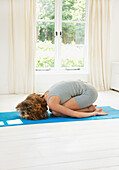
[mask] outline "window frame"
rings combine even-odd
[[[76,21],[66,20],[62,20],[62,0],[55,0],[55,19],[53,20],[46,19],[48,20],[42,19],[37,19],[36,22],[54,22],[55,26],[55,33],[54,33],[55,35],[57,31],[58,32],[58,36],[54,35],[55,37],[55,43],[51,45],[45,45],[43,46],[48,46],[52,47],[51,46],[55,48],[55,54],[54,63],[54,67],[52,68],[50,67],[49,69],[48,67],[46,68],[40,67],[42,68],[35,68],[36,71],[45,72],[43,73],[47,72],[64,73],[74,72],[74,71],[78,73],[79,71],[82,72],[88,72],[88,0],[84,0],[86,1],[86,12],[85,21]],[[83,44],[76,44],[72,45],[71,43],[71,46],[85,46],[86,52],[84,59],[84,67],[70,67],[72,68],[66,67],[61,67],[61,51],[62,39],[60,33],[61,32],[62,34],[62,23],[84,23],[85,25],[85,43]],[[65,46],[70,46],[70,44],[65,44]],[[60,13],[56,11],[58,11],[59,9]],[[54,45],[57,44],[59,45]]]

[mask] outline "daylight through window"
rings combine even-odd
[[[37,35],[36,60],[35,58],[36,64],[36,69],[39,70],[50,70],[54,69],[58,71],[59,70],[69,70],[85,68],[86,67],[87,55],[87,1],[85,0],[37,0],[36,4],[37,30]]]

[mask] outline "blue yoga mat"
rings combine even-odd
[[[81,121],[93,120],[110,119],[114,119],[119,118],[119,110],[114,109],[109,106],[105,106],[101,107],[103,110],[104,111],[108,111],[109,113],[108,115],[102,116],[95,116],[84,118],[79,118],[81,119],[69,117],[64,118],[62,117],[56,117],[49,112],[48,113],[50,117],[48,119],[38,120],[30,120],[22,119],[19,115],[19,113],[15,111],[13,112],[0,112],[0,127],[10,126],[25,125],[36,124],[51,123],[64,122]]]

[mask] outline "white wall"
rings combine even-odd
[[[8,21],[9,15],[8,0],[0,0],[0,94],[7,94],[8,92],[8,54],[9,50],[8,41],[9,38],[8,33],[9,29],[8,25],[9,19]],[[110,48],[111,56],[111,61],[119,61],[119,21],[118,23],[119,15],[119,9],[118,11],[119,4],[119,0],[111,0],[111,50]],[[88,77],[88,75],[84,74],[52,74],[51,76],[48,74],[41,74],[37,73],[36,76],[36,88],[37,92],[44,92],[47,88],[48,87],[54,83],[60,81],[60,80],[77,79],[81,79],[85,81],[87,81]]]
[[[8,0],[0,0],[0,94],[7,94],[8,92],[8,37],[9,39],[8,32],[8,19],[9,13],[8,4]]]
[[[37,93],[41,92],[45,92],[50,86],[57,82],[67,80],[73,80],[80,79],[84,81],[88,81],[88,73],[81,73],[77,72],[76,74],[75,70],[73,74],[73,72],[71,73],[44,73],[36,72],[36,91]]]
[[[111,0],[111,46],[110,50],[111,56],[111,60],[112,62],[114,61],[118,61],[119,63],[119,0]]]

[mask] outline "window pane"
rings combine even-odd
[[[61,52],[62,50],[61,57],[61,66],[64,67],[84,67],[84,59],[85,51],[85,47],[76,46],[66,45],[62,45],[62,47]]]
[[[44,46],[45,44],[44,42],[42,45],[38,43],[37,42],[36,54],[36,58],[35,62],[36,60],[35,66],[36,64],[36,68],[45,68],[54,67],[54,46]]]
[[[83,23],[62,23],[62,32],[63,34],[62,39],[62,43],[67,44],[83,44],[85,43],[84,39],[85,41],[85,24]]]
[[[62,19],[64,20],[68,20],[77,21],[75,20],[80,21],[85,21],[86,17],[85,14],[86,16],[86,10],[85,12],[86,8],[86,0],[62,0]]]
[[[47,42],[49,44],[50,43],[54,44],[54,30],[55,24],[53,23],[44,22],[40,23],[38,21],[37,26],[37,39],[38,41]]]
[[[36,12],[36,18],[39,19],[50,19],[51,20],[55,18],[55,0],[36,0],[36,7],[37,5]]]

